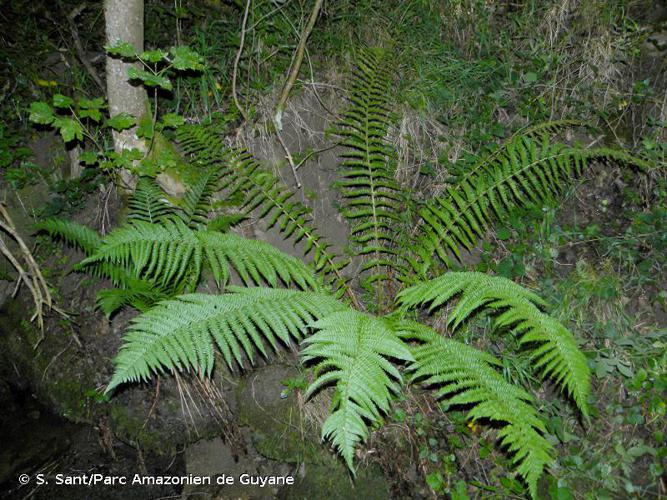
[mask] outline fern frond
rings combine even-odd
[[[418,270],[422,275],[431,263],[431,255],[435,252],[445,264],[451,263],[446,252],[451,251],[456,257],[460,257],[460,247],[472,249],[480,236],[484,234],[494,218],[503,218],[512,207],[544,202],[560,191],[563,186],[575,175],[580,173],[588,157],[581,150],[558,144],[551,144],[545,136],[540,142],[522,135],[505,144],[496,155],[454,186],[447,189],[443,195],[426,204],[420,211],[423,233],[417,244],[417,251],[424,261],[424,269]]]
[[[269,244],[261,241],[244,238],[233,234],[224,234],[208,231],[200,231],[197,236],[203,247],[207,261],[212,270],[218,286],[224,285],[228,279],[230,267],[234,268],[246,285],[260,284],[264,281],[273,287],[278,286],[280,278],[285,284],[295,283],[302,289],[318,289],[319,285],[315,279],[311,269],[304,265],[300,260],[281,251]]]
[[[164,287],[177,284],[187,279],[196,283],[200,276],[204,259],[210,265],[214,278],[220,287],[226,283],[230,274],[230,266],[235,269],[246,284],[259,284],[264,282],[277,287],[279,278],[286,284],[294,283],[305,289],[318,287],[311,270],[299,260],[280,251],[268,243],[247,239],[236,235],[205,231],[194,231],[178,218],[155,224],[140,221],[118,228],[107,235],[96,252],[79,264],[80,269],[104,263],[131,271],[133,276],[153,281],[158,285]]]
[[[451,265],[448,251],[460,259],[460,248],[472,249],[479,238],[485,233],[494,218],[502,219],[512,208],[544,203],[557,195],[575,177],[580,175],[590,159],[604,159],[618,161],[644,168],[649,167],[646,162],[622,151],[608,148],[595,148],[587,149],[551,143],[547,134],[537,138],[519,134],[479,163],[456,184],[446,190],[444,194],[427,203],[420,211],[422,234],[414,248],[422,263],[413,270],[423,277],[432,263],[432,254],[436,254],[445,265]]]
[[[306,347],[302,351],[303,361],[319,360],[315,370],[316,378],[307,391],[306,398],[325,385],[335,382],[336,388],[332,412],[325,422],[322,431],[323,439],[329,438],[344,458],[349,468],[354,471],[353,461],[354,450],[358,443],[366,439],[369,433],[367,422],[377,422],[389,408],[390,401],[400,388],[401,376],[397,368],[390,362],[391,358],[412,362],[412,356],[406,346],[396,335],[386,320],[369,316],[354,310],[346,310],[323,317],[312,325],[318,331],[303,341]]]
[[[153,306],[157,302],[166,298],[167,293],[148,281],[135,278],[127,282],[124,288],[102,289],[97,294],[97,306],[108,318],[118,310],[126,306],[131,306],[141,312],[145,312]]]
[[[403,196],[390,165],[391,150],[385,141],[391,122],[389,109],[390,81],[385,59],[379,50],[368,49],[360,52],[357,57],[357,66],[353,74],[353,84],[350,92],[348,109],[344,112],[339,133],[343,138],[342,145],[345,149],[341,163],[343,180],[336,184],[342,188],[342,195],[345,201],[342,213],[348,220],[351,226],[351,241],[355,254],[364,257],[365,263],[363,270],[370,272],[365,284],[390,280],[394,271],[406,272],[400,254],[394,250],[398,238],[397,227],[402,221],[400,215],[403,211]]]
[[[199,173],[194,183],[190,185],[183,198],[182,203],[182,218],[185,223],[192,228],[205,228],[208,223],[208,215],[212,209],[212,205],[211,201],[214,194],[219,190],[220,178],[220,169],[214,165]]]
[[[35,228],[39,231],[44,231],[53,237],[61,239],[67,243],[80,249],[87,255],[91,255],[100,246],[101,242],[100,236],[96,231],[76,222],[70,220],[55,218],[50,218],[36,224]]]
[[[127,216],[128,220],[154,223],[162,221],[175,214],[175,208],[167,199],[164,192],[156,184],[153,180],[145,177],[141,177],[138,182],[134,192],[128,202],[129,212]]]
[[[122,383],[146,381],[153,375],[171,371],[194,371],[209,377],[214,367],[214,347],[218,348],[231,370],[235,362],[242,367],[244,355],[252,362],[256,350],[266,355],[265,340],[275,349],[279,340],[288,345],[292,339],[300,340],[310,322],[346,307],[329,295],[283,289],[255,288],[245,289],[230,287],[233,293],[216,296],[200,294],[190,294],[161,302],[145,313],[134,319],[123,338],[123,345],[114,361],[115,371],[105,393],[111,392]]]
[[[558,321],[541,311],[539,307],[544,305],[544,301],[534,293],[503,277],[493,277],[479,272],[449,272],[439,277],[408,288],[399,293],[398,301],[402,306],[411,307],[429,303],[432,310],[460,293],[459,301],[449,314],[448,323],[454,329],[484,307],[494,310],[498,313],[495,323],[496,328],[508,328],[518,337],[521,344],[529,348],[534,365],[543,378],[551,378],[572,398],[584,416],[588,417],[588,398],[590,391],[590,371],[585,357],[578,347],[574,336]]]
[[[312,225],[311,210],[303,204],[293,200],[294,194],[281,180],[265,169],[246,151],[225,148],[215,131],[202,125],[187,125],[177,129],[177,136],[180,147],[194,158],[195,162],[205,168],[218,167],[220,174],[220,190],[225,190],[230,197],[241,195],[244,209],[247,213],[254,211],[267,221],[266,226],[280,231],[285,238],[291,238],[295,243],[302,242],[304,253],[312,258],[314,268],[320,275],[328,277],[329,284],[341,295],[345,293],[354,301],[356,300],[347,283],[348,279],[341,272],[350,262],[340,258],[330,251],[330,246]]]
[[[417,340],[421,343],[412,349],[415,360],[409,369],[412,373],[412,380],[420,380],[427,386],[437,387],[435,396],[451,406],[470,406],[468,417],[473,420],[488,419],[503,425],[498,434],[500,441],[509,451],[520,475],[526,480],[533,498],[537,498],[537,483],[543,472],[545,466],[553,461],[554,455],[553,446],[542,436],[546,431],[545,425],[538,415],[531,396],[522,389],[506,381],[495,368],[500,363],[494,357],[465,344],[443,337],[424,325],[405,322],[403,336],[412,340]]]
[[[100,262],[106,262],[132,270],[135,276],[154,280],[163,284],[172,283],[183,279],[190,266],[195,266],[193,271],[198,277],[200,273],[203,249],[195,233],[180,220],[174,219],[155,224],[139,220],[116,229],[107,235],[95,254],[81,262],[78,266],[83,267]]]

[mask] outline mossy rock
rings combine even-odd
[[[251,428],[253,444],[258,452],[267,458],[283,462],[294,463],[306,461],[315,463],[324,461],[328,452],[319,444],[319,432],[305,420],[295,394],[284,394],[285,387],[282,382],[286,379],[295,377],[299,374],[296,369],[290,366],[277,364],[263,367],[255,370],[242,379],[237,388],[237,415],[241,424]]]
[[[391,497],[389,483],[380,470],[375,467],[363,468],[359,469],[355,478],[353,479],[348,469],[340,462],[306,466],[305,476],[297,480],[294,485],[283,487],[277,497],[286,500],[345,500],[355,498],[370,500],[383,500]]]

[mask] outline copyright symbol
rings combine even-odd
[[[23,474],[19,476],[19,482],[23,485],[24,485],[28,484],[30,480],[30,476],[26,474]]]

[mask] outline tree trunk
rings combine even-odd
[[[129,113],[138,120],[146,113],[148,101],[147,94],[143,86],[129,84],[127,73],[129,68],[134,65],[139,69],[138,63],[128,63],[119,58],[106,57],[106,80],[109,111],[111,117],[123,112]],[[107,45],[114,45],[120,41],[129,43],[139,52],[144,51],[144,0],[104,0],[104,8]],[[136,136],[136,127],[120,132],[113,131],[114,145],[115,151],[119,153],[126,149],[138,149],[145,152],[146,146],[144,142]],[[121,171],[121,181],[125,188],[133,189],[135,182],[130,173],[126,171]]]

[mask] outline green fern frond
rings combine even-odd
[[[357,57],[357,65],[353,74],[353,84],[348,98],[350,102],[341,122],[339,134],[343,137],[342,145],[345,149],[341,163],[343,180],[336,184],[342,188],[342,195],[345,201],[342,213],[351,224],[350,238],[355,254],[365,257],[364,271],[368,271],[367,285],[380,281],[390,280],[394,271],[406,272],[400,254],[395,248],[398,237],[397,230],[402,221],[401,217],[403,202],[402,190],[394,178],[394,173],[390,165],[391,150],[385,141],[391,122],[389,107],[390,80],[385,57],[377,48],[360,51]]]
[[[412,307],[423,304],[430,304],[431,309],[438,307],[460,293],[459,301],[449,314],[448,323],[454,329],[484,307],[494,310],[498,313],[495,323],[496,328],[508,328],[518,337],[521,344],[531,349],[531,359],[543,378],[551,378],[572,398],[584,416],[588,417],[588,398],[590,391],[590,371],[585,357],[578,347],[575,338],[562,324],[539,309],[545,303],[540,297],[508,279],[501,277],[493,277],[479,272],[449,272],[439,277],[408,288],[399,293],[398,302],[405,307]]]
[[[200,275],[203,250],[200,242],[195,233],[180,220],[174,219],[155,224],[139,220],[116,229],[107,235],[95,254],[81,262],[78,266],[83,267],[99,262],[106,262],[132,270],[135,276],[151,279],[163,284],[176,282],[184,278],[186,273],[192,264],[196,276]]]
[[[86,255],[90,255],[97,250],[101,243],[101,237],[97,232],[83,225],[70,220],[55,218],[50,218],[36,224],[35,228],[39,231],[44,231],[53,237],[61,239],[67,243],[78,248],[83,251]]]
[[[575,119],[560,119],[558,120],[551,120],[529,125],[521,130],[515,135],[521,135],[539,138],[544,136],[545,134],[554,135],[563,131],[564,130],[579,127],[587,127],[588,125],[583,121]]]
[[[163,221],[176,213],[175,208],[167,199],[164,192],[156,184],[154,180],[145,177],[141,177],[138,182],[134,192],[128,202],[129,212],[127,216],[128,220],[137,221],[142,221],[152,223]]]
[[[223,286],[229,278],[230,266],[235,269],[246,284],[259,284],[264,282],[277,287],[279,278],[286,284],[294,283],[305,289],[318,287],[311,270],[299,260],[280,251],[267,243],[247,239],[236,235],[205,231],[194,231],[178,218],[155,224],[140,221],[118,228],[106,236],[97,251],[78,265],[83,268],[104,263],[130,270],[135,277],[151,280],[163,287],[180,283],[184,280],[198,281],[204,260],[210,265],[214,277],[219,286]]]
[[[212,205],[211,201],[215,193],[219,190],[220,178],[220,169],[214,165],[199,173],[194,183],[190,185],[183,198],[182,203],[182,218],[187,225],[193,228],[205,228],[208,223],[208,215],[212,210]]]
[[[432,263],[432,254],[436,254],[445,265],[451,265],[448,251],[460,259],[460,248],[472,249],[494,219],[502,219],[512,208],[544,203],[558,194],[575,177],[580,175],[589,160],[594,159],[614,160],[644,168],[649,167],[646,162],[622,151],[608,148],[597,148],[587,149],[550,143],[547,134],[538,138],[520,135],[513,138],[493,153],[482,160],[455,185],[445,190],[444,194],[427,203],[420,211],[422,234],[415,246],[415,252],[420,256],[421,264],[413,267],[417,274],[424,276]]]
[[[312,226],[311,210],[303,204],[293,200],[294,194],[282,181],[261,166],[251,155],[244,151],[225,148],[213,129],[207,127],[187,125],[176,130],[180,147],[194,158],[195,163],[205,168],[218,168],[220,175],[220,190],[225,190],[230,197],[241,195],[244,209],[247,213],[254,211],[266,221],[266,228],[274,228],[282,233],[284,238],[291,238],[295,243],[303,242],[304,255],[310,255],[313,260],[313,267],[321,275],[328,278],[329,284],[340,294],[346,293],[355,301],[354,295],[347,284],[348,279],[341,272],[350,262],[340,258],[330,251],[330,246]]]
[[[97,294],[97,306],[108,318],[118,310],[126,306],[131,306],[141,312],[145,312],[149,309],[156,303],[166,298],[167,294],[162,290],[150,282],[136,278],[127,282],[124,288],[117,288],[100,290]]]
[[[498,432],[499,439],[510,453],[519,473],[527,482],[532,497],[537,499],[537,483],[543,472],[545,466],[554,460],[554,448],[543,436],[546,431],[545,425],[538,415],[531,396],[520,388],[506,381],[494,367],[500,364],[494,357],[465,344],[443,337],[424,325],[405,322],[403,334],[406,339],[416,340],[421,343],[412,349],[415,360],[409,369],[412,373],[412,380],[422,381],[424,385],[436,388],[436,397],[451,406],[470,406],[468,417],[474,420],[487,419],[504,425]]]
[[[424,268],[416,271],[423,275],[431,262],[431,255],[435,252],[446,265],[450,263],[448,251],[460,258],[460,247],[472,249],[480,236],[484,234],[494,218],[502,218],[508,211],[517,206],[525,206],[532,203],[542,203],[552,198],[574,176],[581,172],[588,157],[583,151],[558,144],[551,144],[545,136],[540,142],[522,135],[505,144],[496,155],[454,186],[447,189],[443,195],[428,203],[419,211],[423,221],[421,227],[423,232],[415,247],[423,260]]]
[[[377,422],[388,409],[393,396],[400,390],[401,376],[398,370],[389,360],[394,359],[412,361],[412,356],[406,346],[396,335],[387,321],[352,310],[346,310],[323,317],[312,325],[318,331],[303,341],[305,347],[302,352],[303,361],[317,360],[315,380],[307,390],[307,398],[324,385],[335,383],[336,389],[332,412],[325,422],[322,431],[323,440],[329,438],[344,458],[349,468],[354,471],[353,462],[354,450],[358,443],[366,439],[369,433],[367,422]]]
[[[105,393],[111,392],[122,383],[146,381],[153,375],[176,370],[197,372],[209,377],[214,367],[214,347],[218,348],[231,370],[235,362],[242,367],[244,356],[252,362],[256,350],[266,355],[265,340],[275,349],[279,340],[288,345],[292,339],[300,340],[311,322],[346,307],[329,295],[283,289],[255,288],[245,289],[230,287],[233,293],[216,296],[200,294],[190,294],[161,302],[145,313],[135,318],[123,338],[123,346],[114,361],[115,371]]]

